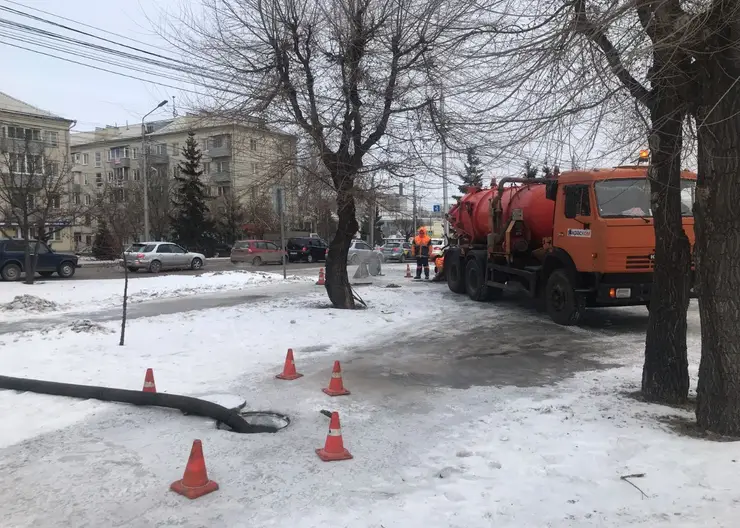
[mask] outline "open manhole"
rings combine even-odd
[[[280,413],[269,411],[247,411],[243,410],[238,413],[248,424],[263,430],[259,432],[270,433],[274,433],[286,427],[290,424],[290,418],[286,415]],[[231,431],[229,426],[217,421],[217,429],[221,429]]]

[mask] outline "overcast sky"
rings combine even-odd
[[[2,9],[8,8],[110,39],[116,42],[160,53],[176,59],[180,58],[154,29],[159,21],[177,19],[182,0],[0,0],[0,42],[4,71],[0,85],[0,91],[77,122],[74,130],[90,130],[97,126],[130,124],[136,126],[143,116],[163,100],[176,96],[176,105],[182,115],[185,111],[184,104],[186,93],[156,84],[160,82],[182,88],[194,88],[190,85],[68,54],[64,51],[40,46],[39,36],[22,28],[6,26],[8,22],[19,23],[88,42],[116,48],[113,45]],[[440,176],[418,175],[417,185],[420,204],[429,208],[442,202],[442,184]],[[12,46],[21,46],[94,66],[132,75],[146,80],[133,79]],[[456,174],[460,167],[451,154],[449,195],[457,194]],[[172,104],[153,114],[151,118],[172,117]],[[198,0],[189,0],[189,5],[197,9]],[[406,188],[409,195],[412,187],[409,181]],[[58,41],[51,41],[57,47]]]

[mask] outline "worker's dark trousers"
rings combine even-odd
[[[429,257],[421,256],[416,259],[417,264],[416,271],[416,279],[421,279],[422,268],[423,268],[425,276],[428,280],[430,274],[429,265]]]

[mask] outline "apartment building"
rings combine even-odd
[[[8,204],[9,189],[16,193],[23,193],[28,201],[29,220],[35,223],[43,217],[50,244],[55,249],[65,252],[74,248],[73,224],[76,220],[73,215],[67,214],[70,196],[70,182],[68,178],[70,134],[70,129],[74,122],[0,92],[0,172],[3,189],[0,193],[0,237],[21,238],[21,229]],[[53,195],[48,194],[51,180],[59,184]],[[35,191],[30,182],[34,182],[45,189]],[[32,232],[27,235],[33,238],[37,233]]]
[[[272,193],[274,187],[293,178],[297,137],[268,128],[258,121],[236,122],[190,114],[184,116],[144,123],[144,131],[140,125],[113,126],[71,134],[71,154],[75,199],[84,205],[94,202],[96,195],[106,189],[119,188],[120,202],[131,203],[126,198],[127,189],[142,185],[145,170],[150,180],[165,177],[172,179],[176,174],[188,134],[192,130],[203,154],[202,162],[203,178],[213,198],[229,195],[242,202],[254,199],[263,194]],[[87,225],[80,226],[75,236],[80,244],[85,245],[94,232],[95,218]]]

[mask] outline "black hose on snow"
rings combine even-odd
[[[247,423],[237,410],[229,409],[211,402],[191,397],[165,393],[157,393],[55,382],[31,379],[0,376],[0,389],[5,389],[84,399],[94,399],[103,401],[118,402],[141,406],[154,406],[178,409],[188,414],[211,418],[228,426],[236,433],[275,433],[278,428],[261,425],[254,425]]]

